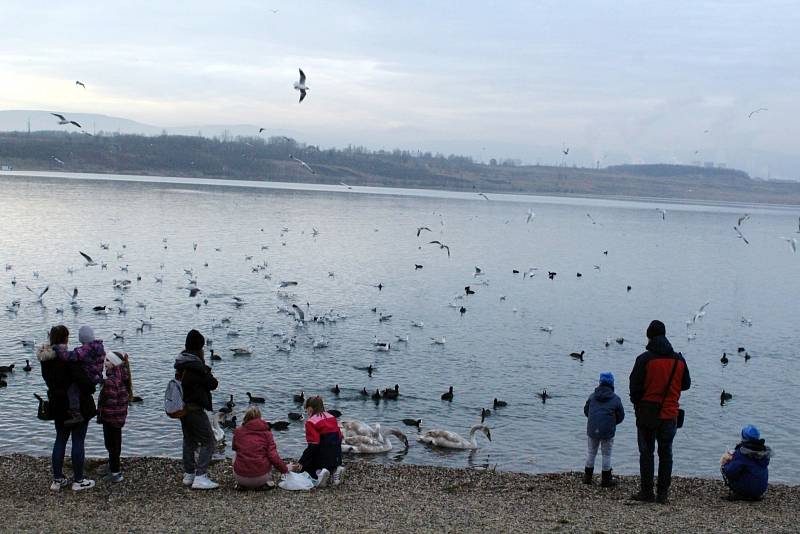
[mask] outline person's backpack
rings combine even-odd
[[[166,388],[164,402],[164,408],[167,415],[171,418],[180,418],[186,415],[187,411],[185,403],[183,399],[183,391],[181,381],[176,378],[172,378],[169,382]]]

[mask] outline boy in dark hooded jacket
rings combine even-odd
[[[612,476],[611,453],[617,424],[624,420],[624,410],[619,396],[614,393],[614,375],[610,372],[605,372],[600,374],[599,385],[591,395],[584,406],[584,413],[587,417],[588,452],[585,466],[584,483],[591,484],[598,447],[602,449],[602,472],[601,487],[612,487],[617,485]]]
[[[760,433],[754,425],[747,425],[742,429],[741,434],[742,441],[737,445],[732,453],[728,452],[721,459],[721,470],[723,478],[730,491],[729,500],[760,500],[768,487],[768,466],[772,453],[771,449],[764,444],[764,439],[760,439]]]
[[[187,335],[184,351],[177,357],[174,366],[177,378],[181,383],[187,414],[180,418],[183,435],[183,461],[184,471],[183,484],[194,489],[216,489],[219,485],[208,478],[207,472],[216,442],[206,410],[212,410],[212,399],[211,392],[217,388],[218,382],[205,362],[203,349],[205,342],[204,337],[197,330],[191,330]]]

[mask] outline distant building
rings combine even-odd
[[[13,171],[13,166],[10,164],[0,164],[0,171]]]
[[[707,161],[703,163],[703,166],[706,168],[714,168],[715,165],[714,162]]]

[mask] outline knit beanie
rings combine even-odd
[[[603,384],[607,384],[611,386],[612,388],[614,385],[614,377],[612,373],[610,372],[604,372],[600,374],[600,376],[599,381],[601,385]]]
[[[741,429],[741,436],[744,441],[756,441],[760,439],[760,432],[755,426],[751,425],[747,425]]]
[[[205,344],[205,340],[203,336],[199,331],[193,329],[188,332],[186,339],[185,346],[185,350],[201,350]]]
[[[83,344],[92,343],[95,339],[94,332],[91,326],[85,325],[80,327],[79,332],[79,341]]]
[[[649,325],[646,332],[647,339],[652,339],[659,336],[665,336],[666,334],[665,327],[664,323],[658,320],[653,320]]]

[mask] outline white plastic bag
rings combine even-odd
[[[314,482],[308,473],[304,472],[299,473],[293,472],[289,472],[281,476],[281,481],[277,484],[281,489],[293,491],[302,490],[308,491],[314,487]]]

